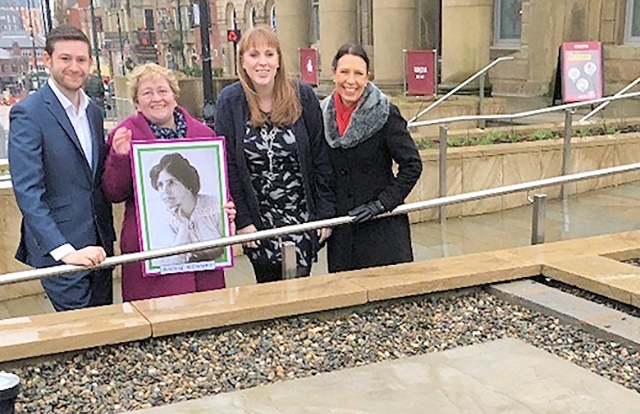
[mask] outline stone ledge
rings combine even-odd
[[[174,334],[360,305],[381,300],[425,294],[517,279],[542,274],[565,282],[568,274],[575,279],[585,279],[584,274],[594,275],[612,268],[621,269],[624,274],[640,275],[640,268],[620,263],[597,255],[627,256],[640,249],[640,230],[629,232],[460,256],[285,281],[262,285],[254,285],[136,302],[129,304],[117,305],[0,321],[0,361],[7,361],[147,338]],[[616,297],[635,306],[640,306],[640,302],[634,300],[640,280],[631,285],[622,285],[619,280],[633,280],[615,277],[609,283],[615,286]],[[585,287],[601,294],[602,289],[593,282]]]
[[[550,261],[546,262],[542,270],[543,275],[562,282],[618,301],[633,306],[640,307],[640,268],[635,266],[604,257],[598,256],[587,256],[589,257],[574,258],[566,260]]]
[[[149,323],[131,304],[124,304],[107,306],[49,314],[0,320],[0,362],[8,361],[100,346],[144,339],[151,337],[151,327]]]
[[[489,292],[504,300],[559,319],[577,326],[599,337],[604,337],[608,339],[637,349],[640,348],[640,319],[624,313],[573,295],[531,280],[525,280],[493,285],[488,288]]]
[[[367,290],[350,282],[339,275],[322,276],[289,280],[276,283],[244,286],[219,290],[133,302],[132,304],[151,324],[154,337],[162,336],[185,332],[265,320],[319,311],[323,311],[365,304],[367,300]]]

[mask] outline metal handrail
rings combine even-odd
[[[626,99],[636,97],[640,97],[640,92],[634,92],[632,93],[605,97],[588,101],[572,103],[516,113],[512,114],[488,115],[467,115],[416,122],[408,125],[408,127],[418,127],[439,124],[448,124],[457,122],[485,120],[491,121],[500,120],[509,120],[564,110],[611,101]]]
[[[586,121],[598,112],[608,106],[611,101],[608,101],[603,103],[594,109],[578,121],[579,124],[585,123]],[[639,77],[619,91],[613,96],[618,96],[622,95],[626,92],[632,88],[637,84],[640,83],[640,77]]]
[[[515,58],[511,56],[498,58],[469,78],[452,90],[433,103],[428,107],[420,112],[415,116],[408,121],[409,125],[410,124],[434,108],[471,82],[488,71],[490,69],[501,61],[510,60]]]
[[[349,216],[335,218],[265,230],[250,234],[238,235],[214,240],[167,248],[110,257],[92,269],[109,267],[139,261],[237,244],[322,228],[331,227],[351,223],[354,218]],[[438,207],[518,192],[527,191],[539,188],[563,184],[636,170],[640,170],[640,163],[626,165],[556,177],[484,190],[402,205],[380,217],[402,214],[424,209]],[[46,277],[72,273],[88,269],[86,267],[67,265],[10,273],[0,275],[0,285],[9,284]]]

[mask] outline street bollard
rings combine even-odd
[[[13,374],[5,372],[0,372],[0,414],[14,414],[15,410],[15,402],[20,390],[20,381],[19,377]]]

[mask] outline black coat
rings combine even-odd
[[[317,97],[310,87],[299,83],[299,94],[304,114],[292,125],[298,146],[297,149],[306,200],[311,220],[316,220],[335,217],[335,198],[333,176],[328,154],[328,146],[323,137],[323,128],[322,115]],[[241,83],[237,82],[222,89],[217,101],[217,112],[214,127],[216,133],[225,137],[230,191],[236,207],[237,213],[235,221],[237,230],[252,224],[259,230],[264,229],[257,201],[250,179],[250,175],[244,152],[244,140],[246,125],[250,117],[250,112]]]
[[[337,211],[339,217],[345,215],[353,208],[376,199],[380,200],[388,212],[403,203],[416,183],[422,171],[422,162],[414,141],[406,129],[406,122],[395,105],[389,103],[388,118],[384,126],[369,138],[349,148],[338,147],[330,149],[330,156],[336,179]],[[328,241],[328,266],[330,272],[334,272],[413,261],[409,222],[407,214],[368,221],[364,223],[337,227]],[[325,129],[335,128],[335,113],[327,112],[324,102]],[[397,163],[399,168],[396,175],[392,170],[393,160]]]

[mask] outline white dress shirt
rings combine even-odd
[[[73,104],[61,91],[50,76],[48,83],[51,88],[64,109],[79,140],[86,159],[91,169],[93,163],[92,156],[92,136],[86,109],[89,104],[89,99],[82,89],[80,89],[80,102],[77,112]],[[60,260],[65,256],[70,253],[76,250],[71,244],[67,243],[49,252],[56,262]]]

